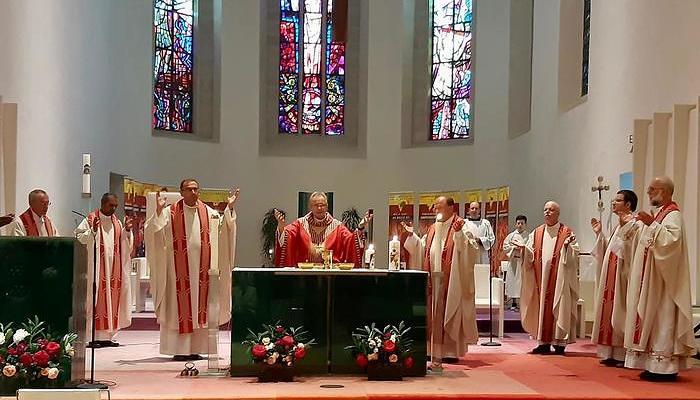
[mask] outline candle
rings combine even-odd
[[[393,236],[392,240],[389,243],[389,270],[399,270],[400,266],[400,241],[398,240],[398,236]]]
[[[91,158],[90,154],[82,154],[82,195],[85,197],[90,197],[91,193],[90,181],[91,165]]]
[[[374,245],[370,243],[365,251],[364,260],[365,266],[369,268],[370,269],[374,269],[374,256],[375,252]]]

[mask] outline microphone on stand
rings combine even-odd
[[[91,335],[91,359],[90,378],[87,382],[77,385],[77,388],[82,389],[108,389],[107,385],[103,383],[95,381],[95,340],[96,330],[95,326],[96,306],[97,284],[97,256],[98,258],[96,232],[90,228],[93,236],[93,270],[92,299],[92,312]],[[71,212],[84,218],[87,218],[87,216],[75,210],[71,210]]]

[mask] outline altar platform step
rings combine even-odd
[[[122,347],[99,349],[96,353],[96,379],[115,383],[110,389],[111,400],[198,400],[253,399],[301,400],[338,398],[352,400],[490,399],[557,399],[580,400],[603,399],[700,399],[700,369],[695,359],[691,370],[682,372],[677,383],[650,383],[638,379],[638,371],[600,366],[595,355],[595,347],[586,339],[568,346],[566,356],[537,356],[526,353],[536,345],[525,334],[513,334],[500,340],[501,347],[470,346],[468,353],[455,364],[446,364],[443,375],[431,375],[421,378],[408,378],[401,382],[368,382],[364,376],[321,376],[299,377],[292,383],[257,383],[254,378],[207,377],[185,378],[178,376],[185,363],[171,361],[169,357],[158,354],[158,333],[153,331],[127,331],[117,334]],[[221,332],[221,364],[227,364],[228,333]],[[206,361],[196,361],[196,366],[203,372],[206,368]]]

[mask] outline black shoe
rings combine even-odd
[[[456,364],[460,361],[459,360],[457,357],[443,357],[442,359],[442,363],[451,364]]]
[[[191,361],[202,360],[204,359],[201,355],[197,354],[190,354],[188,360]]]
[[[671,374],[663,374],[653,373],[646,370],[639,374],[642,380],[653,382],[676,382],[678,375],[677,373]]]
[[[86,346],[86,348],[100,348],[104,347],[101,341],[91,341],[93,342],[89,342]]]
[[[184,361],[188,361],[189,359],[189,355],[174,355],[173,357],[173,361],[181,362]]]
[[[618,361],[612,358],[608,358],[606,359],[600,360],[599,363],[605,366],[612,367],[617,366],[618,362]]]
[[[109,340],[111,341],[105,341],[104,344],[105,347],[118,347],[121,345],[118,342]]]
[[[564,355],[565,353],[565,346],[559,346],[555,345],[554,348],[554,354],[557,355]]]
[[[551,348],[549,344],[544,344],[538,346],[531,351],[531,354],[538,354],[542,355],[551,353]]]

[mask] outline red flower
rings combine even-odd
[[[294,355],[296,359],[303,359],[305,356],[305,350],[304,348],[300,348],[295,351]]]
[[[396,346],[394,342],[390,340],[386,340],[383,345],[386,352],[391,353],[395,351],[396,350]]]
[[[365,354],[361,353],[356,356],[356,363],[359,367],[363,369],[367,367],[368,364],[368,360]]]
[[[17,356],[26,352],[27,348],[27,346],[25,342],[21,342],[17,344],[8,348],[8,354],[11,355]]]
[[[409,356],[404,360],[404,366],[406,369],[410,369],[412,368],[414,364],[414,360],[413,357]]]
[[[285,346],[293,346],[294,344],[294,339],[292,336],[286,335],[281,340],[282,344]]]
[[[35,353],[33,357],[33,361],[40,367],[44,367],[48,366],[48,365],[50,358],[49,354],[45,351],[44,350],[40,350]]]
[[[285,332],[284,328],[280,326],[277,326],[276,328],[276,332],[281,334]]]
[[[44,339],[38,339],[37,342],[41,348],[41,349],[45,349],[47,344],[49,343],[48,340]]]
[[[46,352],[52,357],[56,356],[60,353],[61,347],[58,343],[54,342],[48,342],[45,347]]]
[[[255,344],[252,348],[251,352],[254,358],[259,359],[263,359],[266,355],[267,351],[264,345],[260,344]]]
[[[389,332],[388,332],[384,334],[384,339],[389,339],[391,337],[391,333]]]
[[[22,365],[26,366],[30,366],[32,362],[33,359],[31,354],[26,352],[19,357],[19,361]]]

